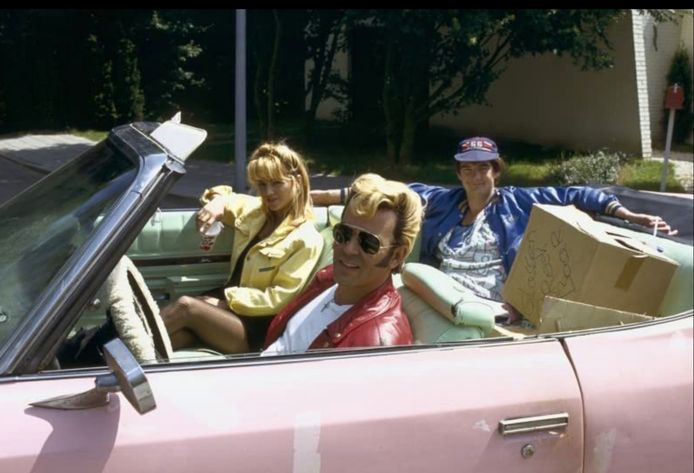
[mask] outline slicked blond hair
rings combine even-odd
[[[360,217],[372,218],[378,210],[383,209],[393,210],[396,214],[396,225],[394,229],[394,244],[407,246],[407,251],[405,258],[411,252],[420,229],[423,216],[423,208],[420,197],[402,182],[385,179],[378,174],[368,173],[356,178],[351,186],[345,207],[345,211],[351,204],[350,210]]]
[[[313,219],[313,213],[309,195],[310,191],[310,184],[305,162],[299,154],[283,143],[266,143],[261,145],[252,153],[247,166],[247,174],[249,182],[257,189],[259,182],[271,182],[289,178],[296,182],[295,193],[289,215],[294,223],[298,224],[309,219]],[[263,205],[263,209],[267,214],[269,210]]]

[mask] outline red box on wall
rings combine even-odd
[[[684,101],[684,91],[682,87],[676,84],[671,86],[666,89],[665,102],[665,108],[670,109],[682,109]]]

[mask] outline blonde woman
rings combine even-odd
[[[257,192],[258,197],[234,193],[230,186],[217,186],[205,191],[200,199],[203,206],[196,216],[200,232],[204,231],[215,222],[220,221],[235,232],[231,257],[231,277],[225,286],[214,294],[197,297],[184,296],[161,311],[174,349],[202,344],[223,353],[236,353],[259,350],[272,317],[303,289],[321,254],[323,240],[315,228],[309,194],[309,179],[305,164],[299,155],[285,144],[267,144],[260,145],[253,153],[247,165],[248,180]]]

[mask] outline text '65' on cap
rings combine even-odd
[[[499,155],[496,143],[490,139],[485,137],[473,137],[462,140],[458,145],[454,158],[460,162],[473,162],[488,161],[498,159]]]

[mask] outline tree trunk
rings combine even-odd
[[[390,165],[396,165],[399,160],[399,155],[401,140],[401,104],[394,92],[393,82],[392,82],[394,75],[393,70],[393,42],[387,41],[385,56],[384,77],[382,95],[383,107],[385,119],[386,148],[388,161]]]
[[[333,61],[337,47],[339,32],[339,28],[333,27],[328,31],[332,31],[332,36],[329,45],[319,50],[318,54],[314,58],[314,71],[313,71],[310,89],[311,95],[309,109],[306,113],[304,131],[307,142],[311,140],[316,119],[317,109],[322,99],[328,84]],[[327,45],[327,39],[330,35],[330,32],[325,39]]]
[[[398,100],[394,97],[386,97],[384,94],[385,127],[387,154],[388,162],[392,165],[398,164],[400,160],[400,150],[402,139],[402,122],[400,118],[400,113],[401,108]]]
[[[275,32],[272,53],[270,63],[268,68],[267,85],[267,139],[270,140],[274,139],[275,134],[274,127],[275,103],[274,94],[274,86],[277,73],[277,60],[279,52],[282,29],[281,21],[277,10],[273,10],[273,15],[275,23]]]
[[[418,123],[413,110],[414,106],[411,98],[406,107],[403,118],[402,137],[399,154],[400,159],[399,164],[402,165],[409,165],[413,163],[414,159],[414,148]]]
[[[267,135],[267,126],[265,116],[265,107],[262,106],[263,102],[262,97],[263,94],[262,89],[262,82],[261,78],[262,68],[260,58],[258,58],[253,89],[254,106],[257,114],[259,136],[263,137]]]

